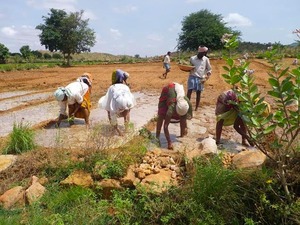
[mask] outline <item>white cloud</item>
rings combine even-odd
[[[19,26],[3,27],[1,30],[1,39],[3,39],[3,43],[9,48],[10,52],[18,52],[21,47],[25,45],[29,45],[30,49],[33,50],[37,50],[44,49],[44,46],[41,46],[40,41],[38,36],[40,33],[40,31],[35,29],[34,27],[25,25],[21,25],[23,26]]]
[[[129,6],[117,7],[113,8],[113,11],[117,13],[124,14],[130,13],[138,10],[139,9],[135,6],[133,6],[127,5]]]
[[[110,28],[110,32],[113,36],[113,38],[117,40],[121,38],[122,35],[120,31],[116,29]]]
[[[247,18],[237,13],[230,13],[229,15],[224,18],[224,20],[229,26],[236,27],[245,27],[252,26],[252,21]]]
[[[14,26],[10,27],[3,27],[1,30],[1,34],[2,32],[4,36],[8,36],[11,37],[15,36],[18,32],[16,30]]]

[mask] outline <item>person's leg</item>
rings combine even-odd
[[[170,123],[171,117],[167,116],[166,115],[164,122],[164,124],[163,124],[165,136],[168,144],[168,149],[173,150],[173,146],[171,140],[169,132],[168,127]]]
[[[167,78],[167,74],[171,71],[169,70],[171,69],[167,68],[165,73],[165,77],[164,75],[165,79]]]
[[[201,95],[201,91],[196,91],[196,106],[195,110],[196,112],[198,108],[200,103]]]
[[[74,114],[76,107],[76,105],[74,104],[70,105],[68,105],[68,121],[70,126],[74,125],[74,117],[72,115]]]
[[[224,121],[222,118],[221,120],[219,120],[216,124],[216,143],[217,145],[220,144],[221,135]]]
[[[187,92],[187,96],[190,101],[191,99],[191,95],[193,90],[191,89],[190,88]]]
[[[125,131],[128,131],[130,120],[130,110],[126,110],[122,112],[123,115],[122,116],[124,117],[124,121]]]
[[[182,116],[181,118],[180,116],[180,137],[182,137],[186,136],[188,132],[187,127],[187,121],[186,116]]]
[[[156,138],[159,143],[160,146],[160,135],[162,126],[164,119],[164,117],[160,115],[158,115],[156,127]]]
[[[250,139],[247,134],[247,128],[244,122],[240,116],[238,116],[235,121],[234,125],[234,129],[242,136],[242,144],[246,146],[248,146],[247,141],[246,143],[246,139],[252,147],[254,145],[252,141]]]
[[[108,118],[110,123],[111,123],[111,120],[110,111],[107,111]]]
[[[83,111],[85,122],[86,126],[89,127],[90,126],[89,121],[89,119],[90,113],[88,109],[84,108]]]
[[[162,126],[164,119],[164,117],[160,115],[159,115],[157,119],[156,130],[156,138],[159,139],[160,138],[160,134]]]

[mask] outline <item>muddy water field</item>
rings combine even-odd
[[[36,141],[39,146],[54,147],[58,145],[70,148],[84,145],[86,140],[86,136],[89,130],[85,128],[83,120],[77,119],[74,126],[69,127],[68,123],[63,123],[59,129],[55,128],[53,122],[58,115],[58,105],[52,94],[57,87],[65,86],[77,78],[85,72],[91,73],[93,83],[92,94],[91,131],[98,123],[107,124],[107,112],[98,108],[98,99],[105,94],[111,82],[111,75],[112,71],[118,68],[128,72],[130,75],[128,82],[132,91],[136,97],[137,105],[131,112],[131,121],[137,131],[155,117],[157,110],[158,99],[162,88],[170,82],[177,82],[183,84],[186,90],[188,73],[180,70],[174,61],[171,65],[171,71],[166,79],[161,78],[164,71],[161,62],[152,62],[150,63],[121,64],[82,66],[48,68],[24,71],[19,71],[5,72],[0,74],[0,118],[1,122],[0,131],[0,136],[2,145],[4,144],[15,123],[25,122],[36,129]],[[179,128],[178,124],[170,124],[170,130],[171,136],[174,142],[179,145],[197,144],[202,139],[209,136],[214,137],[215,129],[215,120],[214,111],[216,100],[219,94],[230,87],[224,81],[222,77],[224,62],[223,60],[211,59],[212,71],[212,75],[205,85],[205,89],[201,97],[201,108],[196,112],[194,112],[194,118],[188,122],[189,133],[187,137],[181,139],[177,137],[179,134]],[[256,60],[250,62],[250,69],[255,70],[256,81],[262,93],[266,93],[269,86],[267,81],[268,77],[267,73],[270,68],[266,63]],[[240,143],[240,137],[235,133],[231,127],[225,127],[222,136],[223,142],[229,144]],[[115,137],[121,145],[126,140],[126,137]],[[166,147],[163,133],[161,134],[162,144],[162,149]],[[195,106],[195,92],[192,95],[192,102]],[[121,119],[118,123],[122,126],[123,122]]]

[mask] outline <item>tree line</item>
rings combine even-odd
[[[88,27],[89,19],[84,19],[82,18],[84,11],[67,13],[63,10],[55,9],[51,8],[47,16],[43,16],[44,23],[37,25],[36,28],[41,31],[39,36],[41,45],[45,46],[45,49],[55,53],[53,57],[60,59],[62,56],[65,60],[67,65],[70,65],[71,55],[86,52],[90,52],[91,48],[96,44],[95,31]],[[223,17],[219,14],[215,14],[206,9],[204,9],[189,15],[183,18],[181,32],[179,35],[177,47],[178,51],[195,51],[200,45],[204,44],[214,51],[222,50],[223,46],[221,38],[225,33],[232,34],[238,37],[239,43],[239,47],[235,50],[238,52],[256,52],[263,51],[274,44],[285,47],[279,43],[258,43],[244,42],[240,39],[241,35],[241,32],[230,27],[223,21]],[[39,58],[43,57],[47,60],[51,55],[46,53],[43,55],[38,51],[31,51],[28,45],[20,47],[20,55],[23,59],[28,60],[32,56]],[[12,55],[7,47],[0,43],[0,63],[6,63],[8,58]],[[299,42],[295,44],[299,47]]]

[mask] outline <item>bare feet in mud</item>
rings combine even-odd
[[[172,144],[168,144],[168,148],[169,150],[173,150],[174,148]]]

